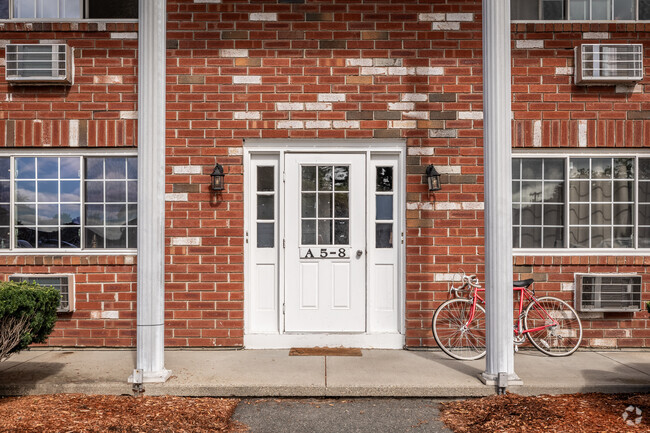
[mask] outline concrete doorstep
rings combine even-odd
[[[485,369],[485,360],[459,362],[438,351],[380,350],[362,350],[362,357],[332,356],[289,356],[289,350],[168,350],[165,355],[165,367],[173,372],[167,382],[161,384],[145,383],[145,395],[288,397],[466,397],[492,395],[497,390],[480,382],[478,376]],[[0,364],[0,395],[15,395],[69,393],[100,394],[132,394],[132,388],[127,379],[135,367],[135,350],[75,350],[38,348],[17,354]],[[522,380],[523,386],[509,386],[508,391],[526,395],[590,392],[650,392],[650,350],[591,351],[581,350],[569,357],[559,358],[548,357],[536,351],[521,351],[515,355],[515,372]]]

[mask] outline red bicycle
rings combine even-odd
[[[534,289],[528,289],[534,280],[513,281],[513,290],[518,293],[518,313],[513,326],[515,350],[528,338],[531,344],[540,351],[551,356],[568,356],[577,350],[582,340],[582,327],[580,319],[574,309],[563,300],[549,296],[536,298]],[[456,298],[448,300],[438,307],[432,319],[432,327],[434,338],[441,349],[451,357],[461,360],[474,360],[484,357],[486,352],[484,298],[480,293],[486,290],[480,286],[477,276],[463,273],[461,277],[462,286],[458,287],[451,286],[450,291]]]

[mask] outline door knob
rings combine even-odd
[[[362,257],[360,256],[364,253],[363,252],[362,250],[357,250],[356,255],[357,258]]]

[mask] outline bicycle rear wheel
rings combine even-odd
[[[472,301],[467,299],[452,299],[443,303],[436,311],[432,320],[432,329],[435,340],[441,349],[451,357],[461,360],[475,360],[483,357],[486,353],[485,324],[485,309],[477,303],[472,321],[468,323],[472,305]]]
[[[551,356],[568,356],[577,350],[582,340],[582,327],[580,319],[574,309],[566,302],[554,297],[542,297],[530,303],[526,309],[524,317],[524,328],[527,332],[528,339],[539,351]],[[552,325],[554,319],[558,324]]]

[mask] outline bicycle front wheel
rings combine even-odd
[[[486,355],[485,322],[485,310],[482,306],[477,304],[474,312],[474,316],[470,322],[470,318],[473,301],[466,299],[452,299],[443,303],[436,311],[432,320],[432,329],[434,337],[439,347],[448,355],[458,360],[476,360]]]
[[[526,309],[524,317],[524,328],[527,332],[528,339],[539,351],[551,356],[568,356],[577,350],[582,340],[582,327],[580,319],[574,309],[566,302],[554,297],[542,297],[530,303]]]

